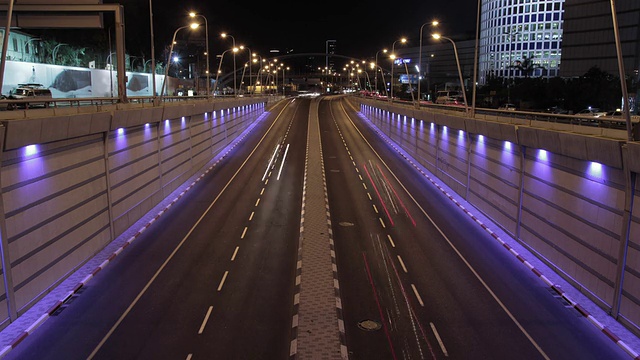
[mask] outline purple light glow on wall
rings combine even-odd
[[[511,151],[512,147],[512,145],[509,141],[505,141],[504,144],[504,150],[509,151]]]
[[[548,155],[546,150],[540,149],[539,148],[537,156],[538,160],[546,162],[547,160],[548,162]]]
[[[28,145],[23,148],[23,156],[26,157],[30,157],[38,154],[39,148],[38,150],[38,145],[34,145],[36,144],[32,145]]]
[[[464,139],[464,132],[463,130],[459,130],[458,137],[459,141],[460,140]]]
[[[595,162],[590,162],[590,164],[588,170],[588,174],[593,177],[602,178],[603,174],[603,169],[602,164]]]

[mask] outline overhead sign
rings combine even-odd
[[[86,11],[80,11],[77,7],[88,5],[98,5],[102,4],[102,0],[56,0],[54,5],[50,0],[14,0],[14,6],[11,26],[28,29],[45,28],[103,28],[103,21],[102,14],[98,12]],[[10,0],[0,0],[0,27],[4,27],[7,22],[6,15]],[[59,11],[41,10],[45,7],[49,8],[52,5],[56,6]]]
[[[403,74],[399,76],[400,82],[400,83],[405,84],[417,84],[418,82],[418,75],[416,74],[409,74],[409,76],[405,75],[407,74]]]
[[[396,65],[409,64],[411,61],[411,59],[405,58],[398,58],[394,60],[394,62]]]

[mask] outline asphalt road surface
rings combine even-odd
[[[277,105],[229,156],[219,163],[142,235],[68,303],[5,358],[16,359],[288,359],[289,351],[308,121],[311,101],[319,101],[320,130],[349,359],[625,359],[629,356],[556,295],[430,183],[373,132],[350,106],[339,98],[297,99]]]

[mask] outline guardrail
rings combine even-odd
[[[27,109],[46,108],[72,107],[115,104],[119,103],[119,98],[115,97],[103,97],[101,98],[54,98],[44,99],[40,98],[24,99],[4,99],[0,100],[0,111],[19,109],[23,110]],[[180,102],[198,100],[215,99],[228,99],[236,97],[232,95],[195,95],[193,96],[156,96],[155,98],[150,96],[128,97],[129,103],[153,103],[154,101],[171,102]],[[256,94],[248,95],[246,94],[238,97],[261,97],[270,95]]]
[[[482,115],[499,116],[505,118],[510,118],[526,120],[541,121],[571,125],[598,127],[625,130],[626,128],[626,121],[623,117],[613,116],[605,116],[597,117],[585,115],[569,114],[557,114],[542,112],[515,110],[502,110],[490,108],[481,108],[475,107],[475,113]],[[426,108],[431,109],[464,113],[466,108],[462,105],[447,105],[421,101],[420,108]],[[416,102],[394,99],[392,103],[403,105],[414,106]],[[631,115],[632,125],[635,129],[640,122],[640,115]],[[363,96],[376,101],[389,102],[387,98]]]

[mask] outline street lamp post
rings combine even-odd
[[[251,64],[253,55],[251,49],[246,46],[242,46],[242,45],[238,48],[242,50],[246,49],[248,51],[249,55],[249,59],[248,63],[249,69],[249,87],[246,88],[251,90],[252,68]],[[244,76],[244,70],[243,72],[243,78]],[[241,82],[241,87],[242,85],[242,80]]]
[[[232,49],[226,49],[221,55],[221,56],[217,72],[216,77],[214,90],[215,92],[215,88],[218,87],[218,78],[221,71],[221,66],[224,56],[224,54],[228,52],[234,50]]]
[[[380,52],[387,53],[388,50],[387,49],[383,49],[376,52],[375,61],[375,72],[376,74],[374,82],[375,82],[375,90],[377,93],[378,89],[377,83],[378,59],[378,55]],[[382,71],[383,82],[384,84],[384,74]],[[386,85],[385,87],[385,93],[386,91]]]
[[[193,18],[196,17],[201,17],[204,19],[205,23],[205,40],[206,62],[207,62],[206,66],[207,82],[206,86],[207,96],[208,98],[210,95],[210,84],[209,55],[208,24],[207,18],[203,15],[197,14],[193,12],[189,12],[189,16]]]
[[[69,44],[61,43],[59,44],[57,44],[52,51],[52,63],[55,64],[55,60],[57,51],[59,47],[66,45],[68,45]]]
[[[230,37],[232,40],[232,44],[234,51],[233,61],[233,65],[234,89],[234,98],[236,95],[236,61],[235,52],[237,52],[236,48],[236,44],[235,39],[234,37],[226,33],[222,33],[221,36],[221,37],[225,38],[226,37]]]
[[[152,98],[154,102],[157,95],[156,84],[156,79],[155,75],[156,70],[155,63],[155,54],[154,39],[153,16],[153,9],[152,0],[149,0],[149,8],[150,26],[151,58],[151,64],[152,88]]]
[[[465,106],[465,111],[468,112],[468,107],[466,93],[462,74],[458,56],[457,47],[454,41],[451,39],[447,37],[437,34],[433,34],[433,38],[438,39],[442,38],[443,39],[447,40],[452,43],[454,49],[454,53],[456,61],[459,77],[459,79],[463,95],[464,102]]]
[[[169,68],[171,64],[171,59],[177,33],[181,30],[189,27],[193,29],[197,28],[199,25],[194,23],[194,24],[189,25],[180,27],[174,31],[169,54],[167,64],[165,68],[165,72],[162,87],[161,89],[160,100],[163,100],[164,97],[164,93],[168,75]]]
[[[35,41],[40,41],[43,39],[39,38],[31,38],[26,41],[22,49],[22,61],[24,61],[24,56],[25,50],[28,46],[30,42]]]
[[[391,69],[391,87],[390,91],[391,95],[389,100],[393,103],[393,91],[394,81],[393,76],[395,61],[396,56],[395,55],[395,45],[397,42],[406,43],[406,38],[402,38],[399,40],[397,40],[393,42],[392,47],[392,52],[390,56],[391,60],[392,60]]]
[[[422,71],[422,52],[423,30],[425,25],[431,24],[432,26],[436,26],[440,23],[437,21],[433,21],[430,23],[425,23],[421,26],[420,30],[419,43],[419,49],[418,72],[418,87],[417,91],[418,99],[417,105],[418,109],[420,107],[421,93],[421,80],[420,75]]]

